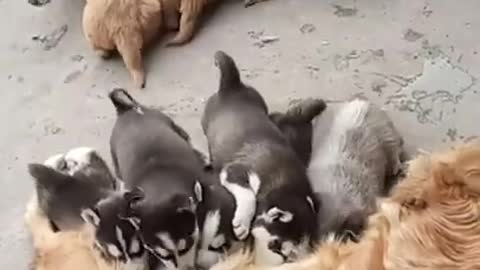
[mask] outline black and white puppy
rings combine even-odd
[[[254,238],[255,260],[261,264],[278,264],[292,260],[305,254],[310,249],[310,240],[315,237],[317,203],[308,180],[305,167],[281,132],[269,119],[267,106],[261,95],[252,87],[246,85],[241,81],[239,72],[233,59],[222,51],[215,53],[215,62],[220,71],[220,84],[218,92],[208,99],[202,119],[202,126],[208,142],[212,167],[220,171],[220,182],[233,194],[236,204],[232,223],[235,235],[240,240],[244,240],[249,234],[251,226]]]
[[[203,196],[201,180],[204,164],[190,144],[188,134],[161,111],[143,106],[136,101],[124,89],[114,89],[110,94],[110,98],[117,111],[117,119],[110,140],[112,159],[117,176],[124,181],[126,192],[109,197],[98,204],[95,208],[84,211],[84,217],[97,228],[97,240],[116,238],[117,250],[124,257],[138,252],[136,243],[141,241],[144,247],[161,262],[160,266],[170,269],[185,269],[194,267],[197,242],[199,238],[199,231],[196,214],[196,209]]]
[[[93,148],[85,147],[80,147],[72,149],[65,153],[53,155],[46,160],[43,164],[35,163],[28,164],[28,168],[30,175],[34,178],[38,203],[40,209],[42,209],[50,221],[53,231],[78,230],[84,223],[80,215],[83,208],[91,207],[116,189],[117,184],[115,179],[103,158]]]
[[[318,218],[319,222],[318,235],[322,238],[332,233],[341,238],[347,237],[353,240],[363,231],[368,215],[375,211],[377,197],[385,194],[394,176],[400,172],[403,155],[403,141],[386,112],[368,101],[359,99],[331,104],[323,111],[325,104],[320,100],[306,100],[291,108],[285,113],[273,113],[270,117],[280,128],[296,148],[297,152],[303,159],[309,161],[308,174],[315,193],[321,198],[322,204],[319,210]]]

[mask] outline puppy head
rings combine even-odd
[[[322,112],[323,112],[326,107],[326,103],[322,100],[318,99],[307,99],[290,108],[286,113],[282,113],[276,112],[269,115],[271,120],[282,132],[304,163],[306,166],[310,160],[312,139],[312,120]]]
[[[81,147],[72,149],[66,153],[58,154],[50,157],[42,164],[37,164],[33,163],[28,165],[29,172],[35,181],[38,199],[40,207],[60,230],[69,229],[82,223],[79,215],[82,207],[93,205],[103,196],[105,192],[112,191],[116,188],[116,181],[105,162],[94,149],[85,147]]]
[[[337,196],[327,193],[322,193],[320,194],[316,194],[318,199],[322,201],[317,218],[318,222],[317,238],[322,239],[334,235],[336,240],[348,240],[357,241],[360,235],[363,231],[366,225],[368,215],[366,210],[357,206],[357,205],[353,203],[347,198],[341,198],[341,196]]]
[[[199,232],[196,217],[196,208],[197,200],[201,200],[198,195],[199,193],[195,192],[197,199],[193,198],[190,194],[172,194],[167,200],[160,203],[153,203],[146,197],[133,195],[127,192],[124,197],[129,203],[129,209],[128,218],[139,230],[140,237],[145,248],[165,265],[166,268],[173,269],[183,269],[193,267],[195,263],[195,257],[196,247],[199,236]]]
[[[259,203],[257,215],[254,222],[252,230],[252,234],[254,238],[255,252],[255,260],[257,264],[272,265],[276,265],[296,260],[305,256],[310,251],[311,245],[311,241],[316,238],[316,214],[318,207],[318,203],[313,196],[298,196],[287,193],[273,192],[273,197],[268,199],[268,203],[263,205]]]
[[[123,192],[117,192],[113,194],[97,203],[95,207],[84,209],[81,214],[82,219],[94,228],[95,238],[94,246],[107,261],[115,261],[127,264],[136,264],[136,260],[141,260],[144,254],[144,249],[141,243],[139,235],[137,231],[137,223],[127,218],[128,203],[124,198]]]

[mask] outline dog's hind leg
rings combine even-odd
[[[203,4],[197,2],[204,2],[202,1],[182,1],[181,14],[179,29],[179,31],[173,39],[167,42],[167,46],[175,46],[182,45],[190,41],[194,34],[198,20],[199,16],[201,13],[203,8]]]
[[[142,51],[143,43],[141,35],[138,33],[129,33],[129,35],[121,34],[120,33],[121,37],[116,40],[117,49],[122,57],[127,68],[132,77],[136,87],[141,88],[145,88],[145,72],[143,66],[142,55]]]

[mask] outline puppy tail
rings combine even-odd
[[[222,51],[217,51],[214,56],[215,61],[215,65],[219,68],[220,72],[220,84],[219,91],[222,92],[226,92],[226,91],[238,89],[238,86],[241,86],[242,84],[240,77],[239,71],[233,58]]]
[[[287,111],[286,116],[295,121],[304,122],[310,122],[317,116],[325,110],[327,106],[324,100],[320,99],[308,99],[301,102]]]
[[[138,110],[140,107],[139,103],[124,89],[119,88],[115,88],[109,93],[109,97],[111,100],[116,109],[118,114],[122,114],[126,112],[127,111],[134,109]]]
[[[28,169],[29,173],[35,180],[37,186],[40,190],[45,191],[51,190],[60,185],[68,181],[68,177],[47,166],[40,164],[32,163],[28,165]]]

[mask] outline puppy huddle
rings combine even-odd
[[[265,100],[256,89],[243,83],[234,59],[220,51],[215,54],[215,63],[220,71],[219,90],[207,100],[201,122],[208,144],[210,163],[206,164],[203,155],[192,146],[188,134],[169,117],[160,111],[141,105],[124,90],[115,88],[109,95],[117,113],[117,119],[110,138],[110,146],[115,178],[102,158],[93,149],[80,148],[52,157],[43,164],[30,164],[29,169],[37,185],[36,204],[27,213],[27,221],[35,239],[45,234],[54,235],[58,246],[69,245],[68,233],[75,232],[84,238],[82,254],[94,262],[101,261],[97,269],[174,269],[209,268],[225,256],[244,248],[251,250],[256,264],[276,265],[301,259],[328,233],[358,236],[362,231],[367,216],[375,210],[375,198],[383,194],[390,178],[399,170],[402,141],[385,113],[367,101],[355,100],[327,107],[323,100],[307,100],[283,113],[269,113]],[[35,242],[37,252],[36,269],[57,269],[41,266],[46,261],[57,260],[52,250]],[[33,224],[38,221],[42,225],[38,231]]]

